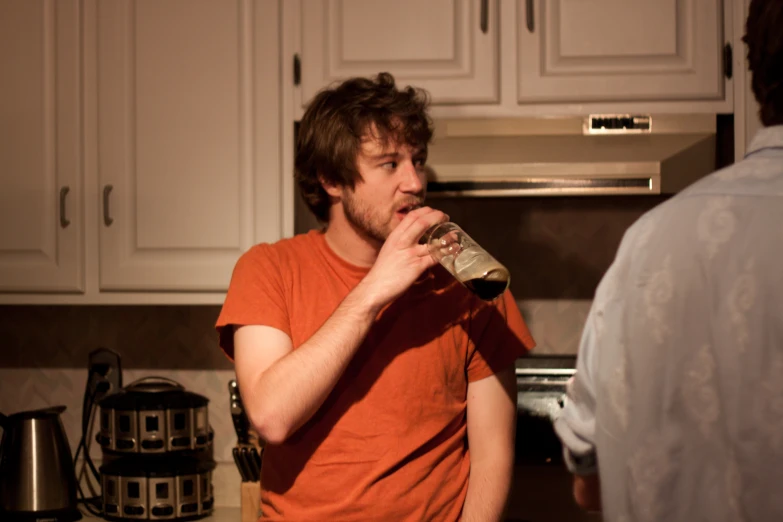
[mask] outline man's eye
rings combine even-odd
[[[421,158],[423,159],[418,159],[414,161],[414,164],[416,168],[420,168],[424,166],[426,162],[426,159],[425,159]]]
[[[383,164],[382,163],[382,167],[389,169],[396,169],[397,167],[397,162],[393,161],[389,162],[387,162]]]

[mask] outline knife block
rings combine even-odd
[[[261,490],[260,486],[260,482],[241,482],[241,522],[258,522],[261,516],[260,503],[260,494]]]
[[[254,482],[241,482],[241,494],[240,498],[241,506],[241,522],[258,522],[261,516],[260,500],[261,488],[261,484],[259,480]],[[259,438],[254,430],[250,430],[249,437],[251,446],[252,444],[263,458],[263,453],[264,443]]]

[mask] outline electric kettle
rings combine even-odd
[[[3,430],[2,441],[0,445],[0,519],[4,522],[51,520],[59,522],[70,522],[82,519],[76,503],[76,479],[70,448],[60,415],[66,409],[65,405],[51,408],[22,412],[7,416],[0,414],[0,426]]]

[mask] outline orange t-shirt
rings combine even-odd
[[[494,303],[481,302],[438,265],[421,276],[403,295],[382,310],[351,362],[318,412],[283,444],[266,446],[262,466],[262,511],[266,520],[390,520],[458,520],[467,491],[470,464],[466,433],[467,383],[487,377],[508,366],[534,346],[534,342],[509,291]],[[313,231],[277,243],[256,245],[239,259],[217,325],[222,349],[233,359],[233,334],[226,325],[267,325],[285,332],[292,340],[294,350],[309,339],[369,270],[345,262],[328,247],[322,232]]]

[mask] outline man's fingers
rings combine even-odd
[[[431,256],[427,245],[416,245],[413,247],[415,255],[419,257]]]
[[[439,263],[430,253],[426,245],[416,245],[411,247],[416,255],[419,259],[422,265],[422,269],[425,270]]]
[[[430,228],[434,225],[448,221],[449,217],[441,211],[431,209],[427,212],[417,215],[407,227],[401,231],[398,237],[398,244],[404,247],[412,245],[418,242],[419,238]]]
[[[419,217],[426,214],[435,211],[431,207],[423,206],[409,212],[402,220],[399,224],[394,230],[390,236],[398,236],[407,230],[415,221]]]

